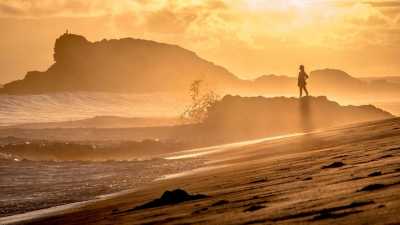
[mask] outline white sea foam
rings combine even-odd
[[[302,136],[308,133],[293,133],[295,134],[290,134],[277,136],[273,136],[254,140],[238,142],[234,143],[226,144],[215,146],[200,148],[172,153],[164,157],[165,159],[172,160],[181,159],[194,158],[208,155],[221,152],[240,148],[241,147],[252,145],[264,142],[277,140],[301,136]]]

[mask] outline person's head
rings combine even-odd
[[[300,65],[299,68],[301,71],[304,71],[305,68],[304,65]]]

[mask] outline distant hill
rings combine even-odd
[[[261,94],[263,93],[281,96],[286,95],[291,95],[296,94],[297,96],[297,78],[281,75],[263,75],[254,80],[252,84],[253,88],[252,89],[257,91],[257,92]]]
[[[64,34],[56,40],[54,51],[54,63],[46,72],[32,71],[27,73],[24,79],[5,84],[0,93],[17,94],[25,94],[67,91],[95,91],[118,92],[133,92],[137,93],[148,92],[186,92],[191,82],[198,79],[205,80],[215,88],[225,88],[233,85],[240,80],[223,67],[214,64],[198,57],[195,53],[177,46],[150,41],[128,38],[117,40],[105,40],[93,43],[88,41],[85,37],[73,34]]]
[[[343,71],[334,69],[324,69],[322,70],[311,71],[309,74],[308,86],[312,95],[339,95],[344,94],[349,95],[349,93],[354,94],[362,94],[367,87],[367,83],[350,76],[350,75]],[[297,96],[298,92],[297,87],[297,78],[283,75],[278,76],[276,75],[263,75],[253,81],[255,88],[261,92],[264,90],[271,93],[282,93],[279,95],[293,95]]]
[[[347,95],[360,94],[366,91],[368,87],[366,83],[358,79],[351,76],[345,72],[340,70],[332,69],[326,69],[322,70],[311,71],[310,76],[309,85],[318,93],[324,93],[328,95],[334,95],[338,93],[336,92],[341,92],[347,94]]]
[[[400,84],[400,76],[385,76],[381,77],[362,77],[358,79],[369,82],[382,82],[395,83]]]
[[[323,69],[309,72],[308,86],[312,95],[323,95],[348,99],[356,98],[361,99],[364,97],[369,98],[381,99],[390,98],[395,98],[400,97],[400,83],[396,82],[395,76],[389,79],[358,79],[341,70],[333,69]],[[270,75],[266,76],[264,75],[254,80],[254,85],[259,92],[266,91],[272,93],[282,93],[279,95],[297,95],[297,78],[295,77]]]

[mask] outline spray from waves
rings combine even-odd
[[[22,158],[18,156],[13,156],[15,155],[11,154],[0,152],[0,161],[11,161],[18,162],[24,159],[22,159]]]
[[[68,92],[64,93],[60,93],[33,95],[0,95],[0,126],[16,125],[26,123],[55,122],[67,121],[91,118],[97,116],[102,116],[141,117],[170,117],[178,115],[183,111],[185,100],[174,96],[162,93],[148,94],[130,94],[90,92],[75,92],[73,93]]]

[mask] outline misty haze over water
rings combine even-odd
[[[78,92],[74,93],[59,93],[35,95],[0,95],[0,126],[13,125],[24,123],[58,122],[65,121],[85,119],[97,116],[143,117],[171,117],[179,115],[183,110],[184,106],[184,102],[179,98],[160,93],[156,94],[130,94],[90,92]]]

